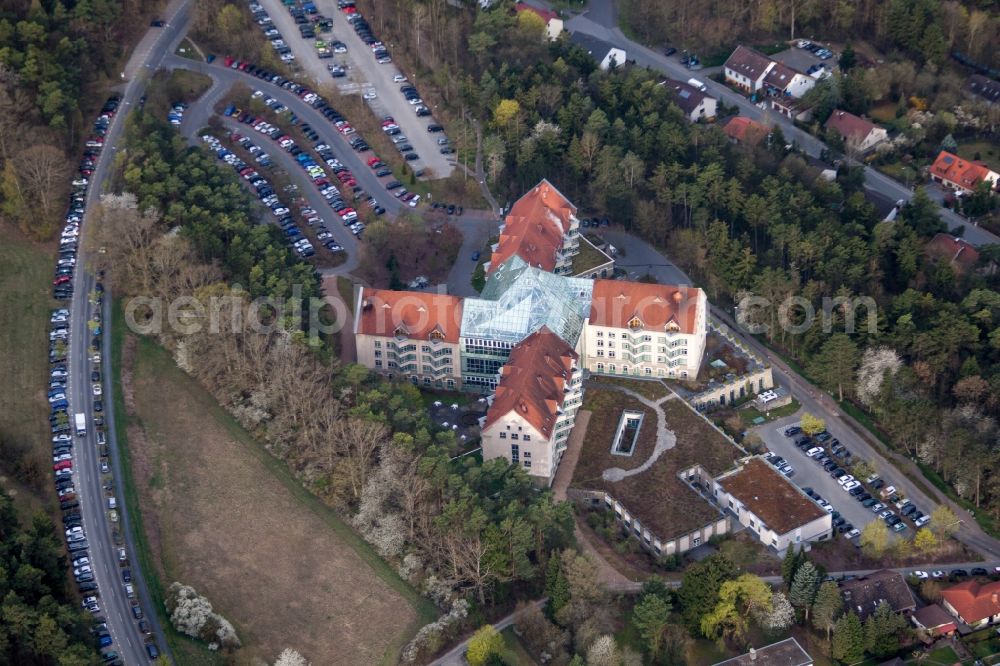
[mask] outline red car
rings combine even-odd
[[[371,167],[373,168],[377,168],[376,164],[377,165],[380,165],[381,163],[378,157],[373,156],[373,157],[367,160],[367,164]]]
[[[57,278],[53,281],[53,285],[56,286],[68,283],[72,281],[72,277],[68,275],[64,275]]]
[[[52,468],[56,471],[66,469],[72,469],[73,465],[71,460],[65,460],[54,464]]]
[[[224,67],[228,68],[232,65],[234,58],[231,56],[227,55],[224,60]]]

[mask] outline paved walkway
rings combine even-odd
[[[667,428],[666,416],[661,406],[664,402],[678,397],[674,392],[657,400],[653,401],[630,389],[621,386],[610,384],[603,384],[598,381],[593,382],[606,389],[621,392],[637,400],[646,406],[654,410],[657,416],[656,433],[656,443],[653,451],[647,460],[640,466],[627,470],[617,467],[606,469],[602,474],[602,478],[607,481],[616,482],[630,476],[642,473],[649,469],[659,458],[662,454],[676,446],[676,434]]]

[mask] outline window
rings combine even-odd
[[[519,445],[511,445],[511,459],[514,464],[519,462]]]
[[[374,357],[377,358],[381,358],[382,356],[382,352],[377,350],[374,353]]]
[[[652,374],[652,369],[648,367],[646,367],[645,370],[645,375],[647,376],[651,376]]]
[[[602,331],[597,331],[596,334],[597,337],[600,338],[604,336],[604,332]],[[376,344],[378,344],[377,342]]]
[[[374,342],[374,346],[376,349],[380,349],[382,346],[382,345],[381,341],[376,341]]]
[[[609,366],[609,370],[611,373],[615,373],[616,371],[616,365],[614,364],[610,364]]]
[[[611,358],[615,358],[616,354],[617,353],[613,350],[609,350],[611,351],[608,351],[608,357]]]
[[[507,434],[505,431],[501,431],[498,436],[502,439],[506,439],[507,438]]]
[[[519,439],[519,435],[516,433],[511,433],[511,437],[509,437],[513,440],[517,440]]]
[[[375,367],[377,368],[381,368],[382,366],[382,361],[380,360],[375,360]]]
[[[599,372],[603,372],[604,370],[604,364],[602,363],[598,363],[597,366],[597,371]]]
[[[523,436],[523,440],[526,441],[530,441],[530,435],[528,434],[524,434]],[[530,455],[529,453],[525,453],[526,457]]]
[[[614,337],[615,339],[616,335],[614,332],[609,332],[608,335],[608,337],[613,339]]]
[[[524,460],[523,463],[523,467],[526,468],[531,468],[532,464],[533,463],[529,460]]]
[[[531,458],[531,452],[525,452],[524,454],[524,458],[527,458],[525,459]]]
[[[604,357],[604,350],[599,349],[598,351],[597,349],[596,356],[599,357]],[[612,357],[614,354],[614,352],[612,352]]]
[[[613,342],[609,342],[608,345],[609,348],[613,348],[615,347],[615,343]]]
[[[422,345],[421,347],[421,351],[425,353],[430,353],[431,349],[429,345]]]
[[[597,347],[603,347],[604,345],[604,341],[602,340],[598,340],[597,343]]]

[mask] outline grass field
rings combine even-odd
[[[19,231],[3,222],[0,226],[0,358],[0,399],[4,407],[0,412],[0,435],[10,448],[20,450],[28,461],[35,461],[36,470],[41,476],[30,488],[15,481],[22,478],[25,465],[17,465],[7,453],[0,460],[0,474],[8,478],[2,485],[14,492],[19,508],[41,508],[42,504],[52,505],[55,495],[37,489],[48,488],[49,470],[47,457],[50,453],[46,429],[47,402],[44,390],[48,365],[46,333],[50,311],[56,305],[48,293],[54,260],[44,247],[28,241]],[[30,491],[38,497],[30,506],[16,496]]]
[[[242,657],[272,660],[283,647],[294,647],[315,664],[395,663],[399,650],[420,625],[434,617],[433,607],[414,592],[338,517],[302,488],[285,467],[239,427],[205,390],[177,368],[167,352],[148,339],[139,339],[132,357],[132,372],[123,383],[124,406],[129,411],[128,440],[133,486],[142,510],[142,544],[150,560],[147,570],[158,575],[154,587],[161,590],[175,579],[192,585],[211,600],[216,610],[233,622],[244,644]],[[219,657],[175,636],[171,644],[181,664],[220,664]]]

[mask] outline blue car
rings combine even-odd
[[[110,646],[113,642],[111,636],[101,636],[99,643],[99,647],[104,648]]]

